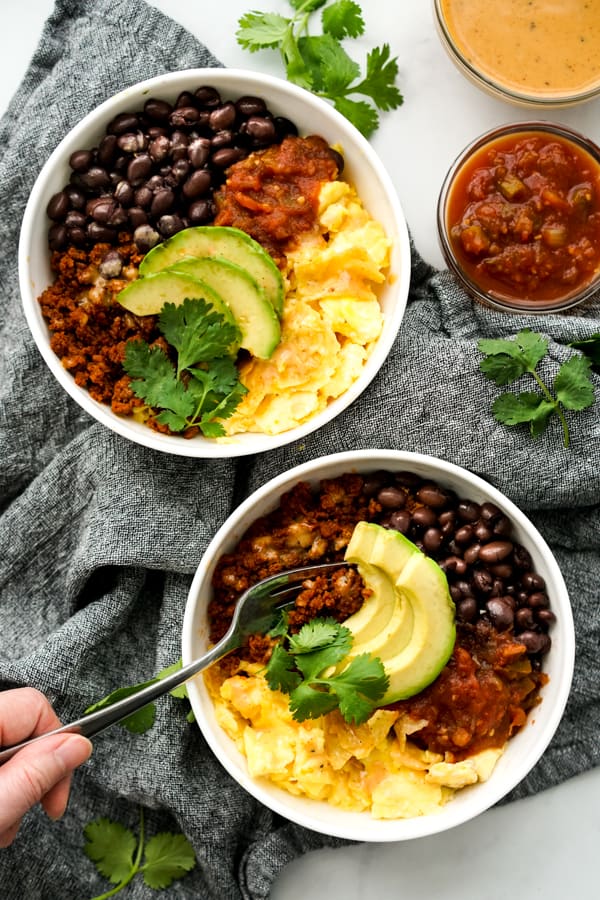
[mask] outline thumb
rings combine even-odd
[[[20,751],[0,768],[0,795],[2,799],[0,810],[0,833],[22,817],[25,812],[41,800],[51,788],[63,779],[75,768],[84,762],[90,756],[92,748],[90,741],[80,735],[65,733],[43,739]]]

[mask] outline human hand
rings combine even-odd
[[[92,748],[90,741],[78,734],[62,733],[49,737],[21,750],[0,767],[0,847],[7,847],[17,834],[23,815],[39,801],[51,819],[59,819],[65,811],[69,794],[72,771],[89,758]],[[61,723],[45,696],[34,688],[18,688],[0,692],[0,747],[14,744],[60,727]]]

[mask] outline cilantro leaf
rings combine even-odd
[[[183,834],[160,833],[148,840],[145,846],[144,863],[141,863],[145,843],[144,810],[140,806],[139,815],[139,838],[137,839],[132,831],[117,823],[105,818],[88,823],[83,830],[86,840],[83,851],[95,864],[99,872],[117,887],[93,899],[100,900],[115,895],[125,888],[141,871],[146,885],[157,890],[168,887],[174,879],[181,878],[197,864],[192,846]]]
[[[280,690],[284,693],[290,693],[297,687],[301,680],[300,676],[295,670],[295,659],[279,644],[274,647],[271,657],[267,664],[265,676],[271,690]]]
[[[156,422],[166,426],[174,433],[197,426],[207,437],[218,437],[225,433],[220,420],[230,417],[247,390],[240,382],[237,368],[232,354],[239,343],[240,333],[237,326],[233,325],[203,299],[186,299],[179,305],[166,302],[158,318],[158,325],[177,357],[176,366],[160,346],[150,347],[142,340],[130,340],[125,347],[124,369],[131,378],[131,390],[152,409]]]
[[[154,724],[155,718],[155,707],[152,702],[120,722],[120,725],[132,733],[141,734],[148,730]],[[138,692],[142,689],[156,682],[156,677],[151,680],[134,685],[116,689],[108,695],[90,706],[85,710],[85,714],[91,713],[109,706]]]
[[[310,73],[312,83],[312,87],[315,92],[326,93],[328,97],[334,100],[345,95],[351,82],[360,75],[360,67],[349,56],[340,44],[329,35],[301,37],[298,41],[298,47],[305,65]]]
[[[157,890],[163,889],[170,886],[173,880],[182,877],[196,865],[196,858],[191,844],[183,834],[160,833],[156,835],[147,842],[145,849],[145,861],[139,870],[143,872],[144,882],[150,887]]]
[[[355,38],[360,36],[364,33],[365,25],[360,6],[352,0],[338,0],[322,10],[321,20],[323,31],[340,41],[346,37]]]
[[[256,52],[261,49],[268,48],[278,48],[285,36],[291,20],[280,15],[272,13],[263,13],[256,11],[246,14],[240,18],[238,31],[236,33],[236,37],[240,45],[251,52]]]
[[[478,348],[485,356],[480,362],[480,370],[498,385],[504,385],[516,381],[525,374],[531,375],[539,388],[539,392],[504,393],[498,396],[492,404],[492,413],[499,422],[509,425],[528,424],[531,436],[536,437],[545,431],[552,416],[556,415],[560,421],[563,432],[563,445],[567,449],[570,443],[569,426],[563,410],[579,411],[592,405],[595,399],[593,383],[590,378],[591,360],[581,355],[571,358],[561,365],[553,381],[553,393],[537,371],[537,365],[547,355],[549,342],[544,336],[529,329],[523,329],[512,339],[483,339],[478,342]]]
[[[253,10],[239,19],[236,37],[241,46],[253,52],[260,49],[274,49],[279,51],[288,80],[332,102],[337,110],[356,126],[368,138],[379,125],[378,109],[385,110],[395,109],[403,103],[403,98],[395,83],[398,73],[397,58],[391,58],[389,44],[374,48],[367,55],[362,79],[360,65],[349,56],[340,42],[357,38],[364,34],[365,26],[360,5],[353,0],[289,0],[294,13],[291,18]],[[310,34],[311,15],[321,8],[321,34]],[[352,94],[361,94],[369,100],[351,99]]]
[[[158,325],[168,343],[178,351],[178,376],[186,369],[200,361],[208,361],[228,355],[231,348],[240,337],[239,329],[234,325],[224,320],[223,316],[202,298],[194,300],[185,299],[182,304],[165,303],[159,316]]]
[[[381,110],[387,111],[396,108],[402,104],[403,97],[395,85],[395,81],[398,73],[397,58],[390,58],[390,48],[388,44],[384,44],[381,48],[375,48],[367,55],[366,76],[364,80],[354,87],[353,92],[363,94],[370,97]]]
[[[557,399],[565,408],[578,411],[593,405],[595,397],[594,388],[589,376],[592,361],[583,356],[574,356],[562,364],[554,380],[554,389]]]
[[[133,860],[137,844],[135,836],[131,831],[118,823],[113,822],[107,818],[101,818],[87,824],[84,829],[85,840],[84,851],[88,858],[94,862],[99,872],[112,883],[117,884],[125,880],[129,875],[134,864]]]
[[[311,685],[306,681],[302,681],[290,694],[290,708],[296,721],[304,721],[310,718],[314,719],[331,712],[340,705],[336,695]]]
[[[373,711],[377,700],[381,699],[390,683],[381,660],[361,653],[340,670],[338,664],[348,658],[352,643],[352,635],[349,629],[330,618],[316,618],[303,625],[298,634],[283,635],[283,642],[288,641],[288,650],[280,643],[276,645],[266,670],[266,678],[271,689],[290,694],[290,708],[296,721],[319,717],[337,708],[348,722],[363,723]]]
[[[182,382],[178,380],[175,369],[163,350],[157,347],[150,347],[140,339],[127,342],[125,354],[124,367],[128,375],[132,376],[131,388],[135,395],[152,407],[165,407],[184,420],[193,413],[193,403]]]
[[[596,370],[600,367],[600,332],[596,332],[588,338],[569,343],[569,346],[580,351],[588,357],[592,363],[592,367]]]
[[[325,647],[338,640],[340,633],[350,634],[349,630],[340,626],[334,618],[315,618],[305,623],[297,634],[290,634],[289,639],[290,652],[297,654],[311,652]]]
[[[527,370],[522,360],[503,353],[485,357],[480,363],[480,369],[484,374],[498,385],[506,385],[515,381],[523,375]]]

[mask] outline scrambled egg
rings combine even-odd
[[[286,290],[280,343],[269,360],[251,359],[240,367],[240,379],[249,391],[232,416],[222,422],[228,435],[248,431],[276,434],[301,424],[347,390],[359,375],[383,326],[383,314],[374,289],[386,280],[384,271],[389,264],[390,243],[381,225],[370,217],[353,188],[345,182],[335,181],[322,185],[319,202],[320,233],[305,235],[287,255]]]
[[[460,787],[489,779],[502,749],[489,749],[455,764],[446,762],[442,755],[419,749],[408,737],[421,726],[394,710],[377,709],[363,725],[349,725],[337,711],[299,723],[292,718],[286,695],[270,689],[257,664],[244,664],[245,674],[223,678],[216,666],[208,670],[204,677],[215,707],[217,721],[246,758],[250,775],[255,778],[265,777],[287,792],[327,802],[347,810],[368,811],[377,819],[406,818],[437,813]]]

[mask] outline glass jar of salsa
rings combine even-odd
[[[546,312],[569,308],[588,298],[600,285],[600,148],[570,129],[544,122],[533,122],[503,126],[485,134],[468,147],[451,167],[441,191],[438,207],[438,228],[442,250],[447,263],[471,295],[482,302],[499,309],[526,312]]]

